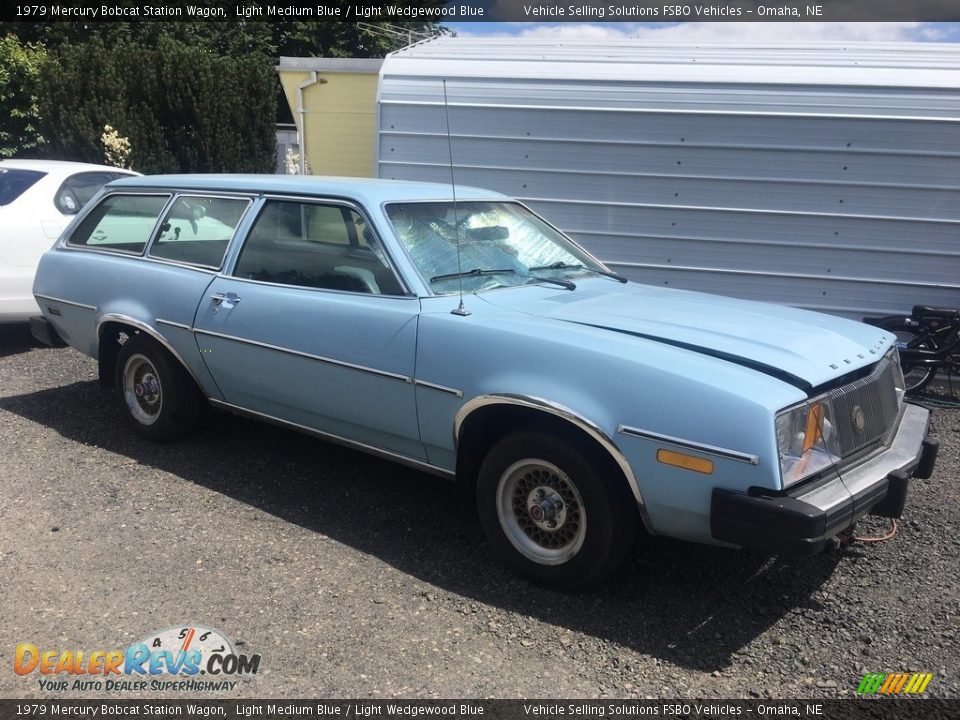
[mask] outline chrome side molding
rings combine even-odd
[[[373,375],[401,381],[409,384],[414,382],[412,378],[403,374],[395,373],[322,356],[312,354],[262,342],[207,330],[192,328],[195,334],[209,336],[275,351],[324,363],[358,371]]]
[[[646,439],[673,445],[713,456],[753,465],[759,465],[759,456],[755,455],[666,435],[632,427],[620,425],[616,431],[624,435]]]

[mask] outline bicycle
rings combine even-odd
[[[894,333],[904,376],[906,393],[917,394],[930,383],[939,370],[945,370],[951,375],[960,375],[960,309],[914,305],[910,316],[900,315],[877,317],[864,317],[862,321]]]

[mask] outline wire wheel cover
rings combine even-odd
[[[586,535],[586,515],[581,496],[575,485],[565,473],[553,464],[541,459],[525,458],[509,466],[501,476],[497,491],[497,511],[501,527],[513,546],[527,558],[540,564],[555,565],[567,562],[580,550]]]

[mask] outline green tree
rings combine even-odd
[[[150,47],[123,41],[108,48],[98,37],[81,45],[64,45],[51,52],[41,71],[39,98],[42,127],[49,140],[44,149],[48,155],[103,163],[103,150],[100,139],[107,124],[132,143],[131,166],[142,172],[272,172],[275,162],[275,75],[272,62],[267,56],[226,57],[164,37]]]
[[[375,58],[381,57],[425,36],[442,32],[435,22],[383,23],[347,23],[296,21],[273,24],[275,54],[279,56],[306,57],[342,57]]]
[[[241,56],[257,53],[275,58],[279,56],[333,57],[382,57],[425,35],[441,31],[435,22],[369,23],[302,21],[269,22],[240,20],[205,21],[129,21],[91,22],[73,21],[43,22],[0,22],[0,34],[11,33],[24,42],[41,43],[51,49],[68,44],[82,44],[96,39],[108,47],[121,43],[134,43],[147,46],[157,45],[163,38],[175,40],[187,45],[200,47],[218,55]],[[398,5],[443,5],[445,0],[412,0]],[[219,3],[194,2],[193,5],[215,5]],[[227,6],[230,14],[235,10],[232,3]],[[339,2],[344,7],[350,4],[349,0]]]
[[[102,162],[104,126],[109,125],[132,142],[132,165],[143,172],[273,170],[274,122],[292,120],[274,69],[278,56],[351,57],[380,57],[437,28],[434,22],[378,24],[296,21],[270,23],[238,19],[217,21],[0,22],[0,34],[12,34],[11,46],[34,54],[33,75],[20,84],[0,82],[0,100],[29,114],[31,129],[39,128],[49,141],[43,150],[48,156]],[[442,5],[445,0],[404,0],[406,5]],[[232,16],[235,5],[199,0],[192,5],[224,5]],[[141,5],[131,0],[117,0],[120,5]],[[31,147],[40,142],[39,133]]]
[[[0,123],[0,157],[14,157],[34,153],[43,142],[39,127],[39,111],[37,105],[37,91],[40,69],[46,54],[42,47],[22,43],[14,36],[8,35],[0,39]]]

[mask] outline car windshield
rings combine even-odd
[[[605,272],[601,266],[561,234],[524,207],[516,203],[467,201],[454,204],[450,202],[417,202],[389,204],[386,212],[407,252],[435,294],[457,293],[461,283],[464,291],[471,292],[538,282],[551,278],[567,278],[591,272]]]
[[[38,171],[8,168],[0,168],[0,205],[9,205],[47,173]]]

